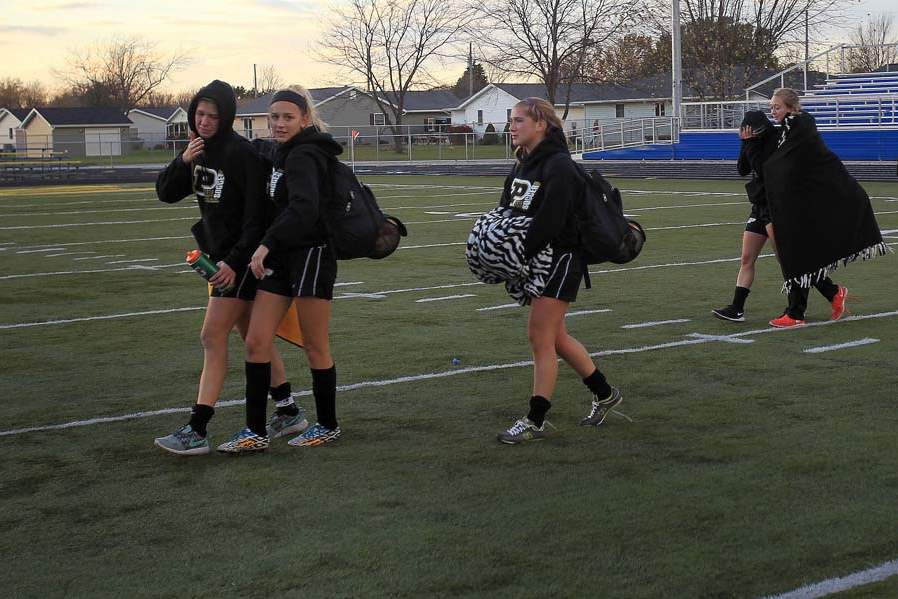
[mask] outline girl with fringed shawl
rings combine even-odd
[[[816,285],[832,304],[832,319],[838,319],[844,312],[847,289],[827,282],[827,272],[859,259],[865,260],[891,251],[884,243],[867,194],[834,153],[828,149],[818,132],[813,116],[801,111],[798,95],[794,90],[783,88],[776,91],[771,101],[771,114],[782,127],[777,149],[763,165],[767,199],[776,239],[778,255],[785,281],[784,290],[790,292],[790,304],[785,314],[770,323],[774,326],[802,325],[809,287]]]

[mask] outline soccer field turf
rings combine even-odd
[[[390,259],[340,262],[331,339],[338,372],[338,414],[344,434],[335,445],[297,450],[279,438],[263,456],[178,458],[153,447],[153,439],[182,426],[195,396],[202,360],[199,332],[206,300],[204,282],[182,263],[198,211],[192,200],[171,207],[157,201],[151,185],[0,189],[0,450],[1,594],[6,597],[449,597],[760,597],[898,559],[895,499],[898,494],[898,393],[898,255],[837,269],[832,277],[851,291],[851,317],[830,324],[828,303],[812,290],[807,317],[814,326],[775,331],[766,324],[784,308],[780,270],[766,247],[742,324],[720,322],[709,311],[731,301],[748,204],[740,181],[620,180],[626,208],[649,232],[644,252],[633,264],[591,266],[593,290],[582,290],[566,321],[625,399],[599,430],[578,427],[590,398],[572,370],[562,366],[549,420],[557,427],[543,443],[511,447],[498,444],[494,435],[526,412],[531,380],[525,309],[510,306],[502,287],[477,284],[464,262],[464,244],[475,216],[497,204],[501,178],[369,177],[383,209],[404,219],[411,234]],[[243,426],[243,360],[240,339],[232,335],[230,373],[209,432],[215,445]],[[890,243],[898,243],[898,184],[867,183],[877,218]],[[314,414],[310,377],[301,350],[279,344],[299,402]],[[843,596],[895,597],[898,586],[894,578]]]

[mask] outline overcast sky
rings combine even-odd
[[[215,78],[225,79],[235,85],[252,86],[252,63],[274,65],[285,81],[314,87],[345,83],[334,68],[314,61],[310,48],[311,42],[321,34],[321,23],[329,4],[338,0],[157,0],[150,2],[129,0],[80,1],[54,0],[0,0],[0,78],[17,77],[27,81],[37,79],[52,88],[59,87],[52,70],[65,70],[68,52],[116,36],[139,36],[156,41],[161,52],[188,52],[191,64],[175,75],[166,88],[173,91],[194,88]],[[855,19],[863,19],[867,13],[890,12],[898,17],[897,0],[855,0],[849,14]],[[447,83],[453,83],[465,68],[462,62],[448,64],[441,70]],[[833,31],[825,36],[834,43],[846,40],[846,32]]]

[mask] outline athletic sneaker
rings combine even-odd
[[[169,435],[155,439],[154,444],[159,447],[174,454],[183,455],[193,455],[208,454],[210,451],[210,444],[207,438],[201,436],[188,424]]]
[[[309,426],[303,409],[297,405],[299,412],[295,415],[290,415],[273,413],[267,425],[267,432],[270,439],[274,439],[291,434],[304,432]]]
[[[324,445],[337,439],[342,433],[341,428],[330,429],[317,422],[302,434],[288,441],[289,445],[297,447],[307,447]]]
[[[580,421],[580,426],[598,426],[602,424],[610,411],[622,402],[622,394],[618,389],[612,386],[611,392],[607,398],[600,401],[594,393],[590,411],[588,415]]]
[[[217,451],[224,453],[237,454],[259,452],[269,449],[269,440],[268,436],[259,436],[248,428],[244,429],[235,434],[229,441],[218,446]]]
[[[744,311],[738,311],[732,304],[723,308],[717,309],[713,309],[712,312],[717,318],[724,320],[736,322],[745,322]]]
[[[846,305],[848,289],[843,286],[839,286],[838,291],[831,302],[832,306],[832,312],[831,319],[836,320],[840,319],[846,311]]]
[[[777,328],[787,328],[806,324],[804,320],[796,319],[793,318],[786,313],[782,314],[784,315],[770,321],[769,322],[770,325]]]
[[[538,441],[544,438],[547,421],[544,422],[542,427],[538,427],[530,418],[525,417],[518,420],[508,429],[497,434],[497,440],[506,444],[518,444],[531,441]]]

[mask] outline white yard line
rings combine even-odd
[[[681,323],[690,322],[690,319],[670,319],[672,320],[651,321],[647,322],[637,323],[622,325],[621,328],[626,329],[634,329],[652,327],[661,325]]]
[[[591,357],[604,357],[616,355],[625,355],[657,350],[704,344],[731,338],[776,332],[801,331],[814,325],[821,326],[843,325],[848,322],[863,320],[894,317],[898,315],[897,310],[867,315],[847,317],[836,321],[824,321],[805,326],[782,329],[771,328],[748,331],[727,336],[716,336],[710,335],[658,344],[612,350],[606,350],[589,353]],[[445,371],[417,374],[387,379],[364,381],[348,385],[338,386],[337,391],[348,391],[365,388],[378,387],[451,377],[466,374],[532,366],[531,360],[462,368]],[[0,431],[0,437],[28,433],[88,426],[95,424],[144,418],[173,413],[187,412],[190,408],[166,408],[159,410],[133,413],[117,416],[93,418],[58,424],[46,425]],[[230,400],[217,403],[218,407],[242,405],[244,400]],[[305,390],[293,394],[297,396],[312,395],[310,390]],[[771,599],[787,599],[785,596]]]
[[[565,313],[566,318],[568,317],[584,315],[603,313],[607,313],[612,312],[612,309],[593,309],[589,310],[582,310]]]
[[[476,297],[476,294],[459,294],[461,295],[442,296],[438,297],[424,298],[415,300],[416,303],[425,303],[439,301],[458,299],[473,297]]]
[[[764,597],[763,599],[815,599],[849,590],[858,587],[885,580],[898,575],[898,559],[896,559],[865,570],[858,571],[842,577],[832,578],[804,586],[789,592]]]
[[[142,259],[136,259],[126,260],[112,261],[106,263],[108,264],[132,263],[150,262],[158,261],[158,258],[146,258]]]
[[[476,311],[480,312],[497,310],[502,309],[516,308],[521,306],[517,303],[508,303],[510,304],[505,304],[494,306],[479,308],[476,309]]]
[[[57,251],[64,250],[60,247],[54,247],[52,248],[39,249],[31,250],[26,250],[16,251],[15,254],[22,254],[39,253]]]
[[[417,249],[437,247],[446,247],[451,246],[466,245],[466,242],[451,242],[447,243],[426,244],[410,246],[404,246],[400,245],[397,249],[400,250]]]
[[[34,327],[55,325],[102,320],[108,320],[141,316],[205,310],[205,306],[198,306],[161,310],[156,310],[97,316],[58,320],[44,321],[26,323],[6,324],[0,325],[0,330],[30,328]]]
[[[65,252],[53,254],[46,255],[45,257],[50,258],[48,257],[70,256],[84,254],[93,254],[97,251],[80,251],[78,252]]]
[[[152,241],[162,241],[173,240],[192,239],[192,236],[172,236],[141,238],[118,239],[60,243],[54,244],[38,244],[30,246],[22,246],[26,249],[32,248],[55,247],[63,248],[67,247],[88,245],[114,243],[126,243]]]
[[[174,210],[196,210],[196,206],[157,206],[137,208],[104,209],[92,210],[79,210],[55,212],[38,212],[0,213],[0,216],[7,218],[12,217],[47,216],[77,215],[86,214],[97,214],[127,212],[155,211]]]
[[[15,230],[38,229],[65,228],[72,227],[95,226],[123,225],[157,223],[188,220],[196,220],[195,216],[187,217],[165,219],[130,221],[104,221],[98,222],[76,223],[51,224],[43,225],[24,225],[0,227],[0,230]]]
[[[813,353],[811,354],[821,353],[843,349],[867,345],[879,342],[879,339],[871,338],[864,338],[859,340],[838,344],[825,346],[821,346],[805,349],[803,353]]]
[[[73,261],[96,260],[107,258],[125,257],[125,254],[119,254],[115,255],[109,255],[89,256],[77,258],[74,258]]]

